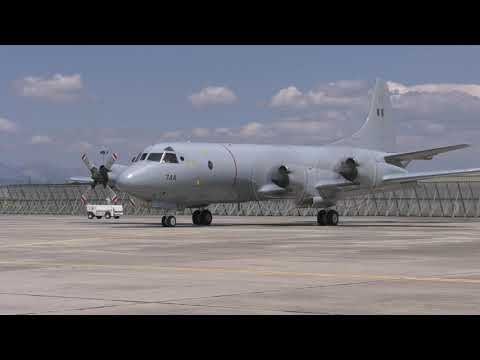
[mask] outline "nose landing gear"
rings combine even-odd
[[[327,211],[326,210],[322,210],[318,212],[317,217],[317,221],[318,225],[323,226],[327,225],[334,226],[338,225],[339,217],[339,216],[338,212],[332,209]]]
[[[213,219],[213,217],[210,211],[206,209],[204,210],[197,210],[193,212],[192,217],[192,221],[194,225],[202,225],[206,226],[210,225]]]

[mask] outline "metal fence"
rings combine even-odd
[[[365,196],[342,200],[337,203],[336,209],[341,215],[358,216],[412,216],[471,217],[480,217],[480,181],[459,178],[455,181],[444,182],[423,182],[414,188],[382,193],[369,194]],[[85,207],[79,200],[82,193],[86,190],[88,185],[57,184],[47,185],[23,185],[6,185],[0,186],[0,214],[47,214],[70,215],[86,215]],[[208,207],[214,215],[272,216],[279,215],[290,216],[294,215],[307,216],[315,216],[318,210],[313,208],[297,208],[292,201],[278,200],[257,202],[250,202],[238,204],[214,204]],[[154,209],[137,202],[137,206],[132,206],[129,201],[129,195],[125,193],[119,193],[120,201],[124,206],[124,212],[128,215],[159,215],[163,213],[161,209]],[[104,203],[109,194],[99,185],[89,196],[89,203]],[[187,209],[183,212],[177,212],[177,214],[190,214],[191,210]]]

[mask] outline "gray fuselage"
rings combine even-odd
[[[359,192],[366,191],[381,184],[382,176],[394,172],[404,173],[404,169],[384,163],[384,152],[341,146],[304,146],[199,143],[160,143],[147,147],[129,167],[113,168],[112,181],[119,189],[143,200],[151,201],[152,206],[165,208],[203,207],[213,203],[240,202],[278,198],[294,199],[299,204],[311,204],[311,200],[320,195],[317,189],[319,182],[342,179],[337,170],[339,163],[348,158],[352,158],[359,163],[358,173],[353,190]],[[288,183],[282,193],[261,192],[262,186],[270,184],[281,166],[288,168]],[[163,154],[165,150],[177,156],[178,163],[161,162],[148,159],[150,154]],[[331,192],[327,194],[331,203],[342,197],[341,193]],[[142,154],[148,154],[140,160]]]

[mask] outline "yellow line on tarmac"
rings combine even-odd
[[[455,278],[441,277],[430,277],[395,275],[356,274],[342,273],[297,272],[293,271],[275,271],[246,268],[192,267],[176,267],[154,266],[130,265],[115,265],[103,264],[81,263],[70,263],[48,262],[20,261],[16,262],[12,261],[0,261],[0,265],[18,265],[47,266],[88,267],[125,270],[145,270],[166,271],[189,272],[231,273],[237,273],[254,274],[264,276],[288,276],[311,277],[331,278],[354,279],[372,280],[399,281],[437,282],[454,283],[480,284],[480,279]]]

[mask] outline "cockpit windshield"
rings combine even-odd
[[[152,161],[154,161],[164,163],[178,163],[178,161],[177,157],[175,153],[165,152],[161,153],[150,153],[148,156],[147,160]]]
[[[160,162],[160,161],[162,157],[163,153],[150,153],[147,159],[147,160],[152,161]]]
[[[140,158],[141,161],[145,160],[145,159],[147,155],[147,153],[143,153],[141,157]]]
[[[178,163],[178,161],[177,157],[175,153],[169,153],[165,152],[164,155],[162,162],[167,163]]]

